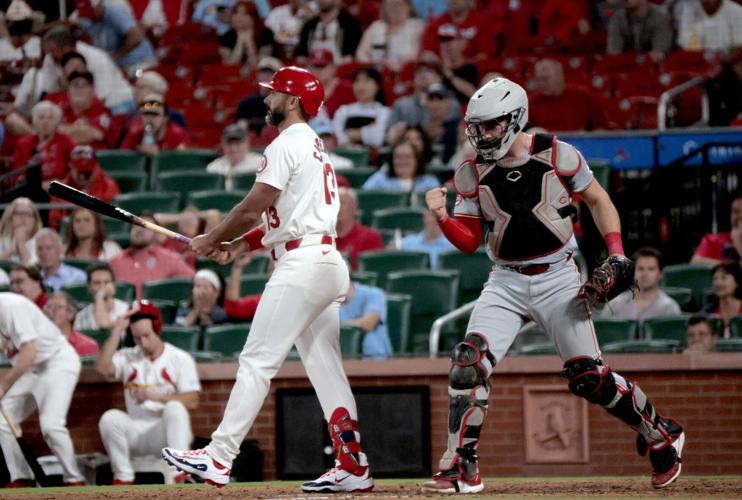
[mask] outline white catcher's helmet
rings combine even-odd
[[[466,134],[478,154],[486,161],[493,161],[501,159],[509,150],[513,143],[518,132],[522,131],[528,121],[528,100],[525,90],[519,85],[505,78],[499,77],[491,80],[473,94],[468,104],[465,119],[467,125]],[[506,128],[502,136],[494,140],[488,140],[484,138],[484,130],[490,130],[497,122],[507,121]]]

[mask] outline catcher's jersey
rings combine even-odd
[[[266,149],[257,173],[256,182],[262,182],[281,190],[274,206],[270,207],[266,215],[266,233],[261,243],[268,248],[311,234],[326,234],[334,236],[339,204],[335,174],[328,155],[321,140],[306,123],[298,123],[286,128]]]
[[[58,328],[33,302],[21,295],[8,292],[0,292],[0,348],[14,366],[19,347],[24,343],[34,341],[36,352],[36,364],[46,361],[64,345],[67,341]]]
[[[133,396],[132,391],[138,389],[167,394],[177,394],[202,390],[200,384],[194,359],[186,352],[170,344],[165,341],[163,353],[155,360],[148,358],[138,347],[121,349],[115,353],[112,359],[115,369],[115,378],[123,382],[126,408],[132,418],[147,418],[160,417],[165,403],[147,400],[140,405]]]
[[[577,246],[573,233],[572,219],[571,193],[584,191],[593,180],[593,175],[582,155],[573,147],[547,134],[536,134],[533,139],[530,155],[525,162],[515,165],[502,166],[496,163],[477,165],[479,176],[478,196],[473,198],[458,198],[455,210],[455,216],[474,216],[484,218],[487,228],[487,252],[494,262],[506,265],[525,265],[537,263],[554,263],[574,252]]]

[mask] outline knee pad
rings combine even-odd
[[[452,367],[449,373],[450,386],[454,389],[470,389],[481,385],[489,388],[488,379],[495,365],[494,357],[489,350],[487,340],[479,333],[469,333],[462,342],[457,343],[454,347],[451,355]]]
[[[602,364],[602,360],[596,360],[589,357],[577,357],[567,360],[564,364],[562,375],[569,380],[568,386],[572,393],[585,399],[593,404],[608,405],[614,400],[618,391],[613,375],[609,367]]]

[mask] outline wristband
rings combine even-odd
[[[264,236],[264,232],[261,227],[256,227],[241,236],[248,244],[251,250],[255,250],[262,247],[262,237]]]
[[[611,255],[618,254],[623,255],[624,253],[621,236],[621,233],[616,231],[617,232],[611,232],[604,235],[604,239],[608,250],[608,254]]]

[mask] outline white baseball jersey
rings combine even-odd
[[[276,202],[267,212],[267,231],[262,240],[263,246],[271,248],[277,245],[311,234],[326,234],[334,236],[339,204],[335,172],[322,142],[313,130],[305,123],[297,123],[285,129],[266,149],[257,173],[256,182],[264,183],[281,190]]]
[[[165,342],[163,353],[155,360],[149,359],[138,347],[122,349],[116,352],[112,358],[115,368],[115,378],[124,381],[125,401],[128,414],[135,418],[145,418],[160,417],[165,403],[148,400],[140,405],[130,393],[136,389],[143,389],[162,394],[177,394],[202,390],[200,384],[194,359],[185,351]]]
[[[46,361],[68,342],[58,328],[33,302],[21,295],[8,292],[0,292],[0,348],[14,366],[16,361],[15,357],[21,345],[30,341],[34,341],[36,349],[36,363],[38,364]]]

